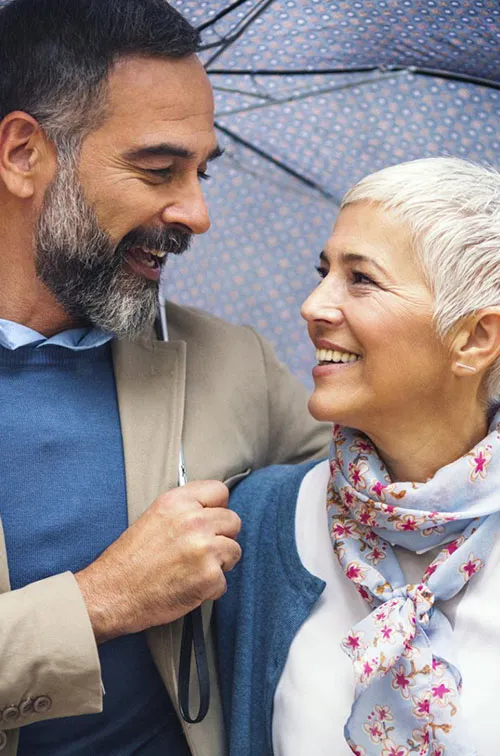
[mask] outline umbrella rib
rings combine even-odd
[[[324,198],[334,202],[337,206],[341,206],[339,200],[320,186],[320,185],[304,176],[273,156],[246,140],[220,124],[216,120],[215,125],[217,129],[229,137],[235,142],[243,146],[271,163],[296,179],[302,183],[320,193]]]
[[[249,0],[237,0],[218,13],[213,18],[197,27],[197,31],[201,32],[218,22],[221,19],[248,1]]]
[[[414,73],[412,69],[400,69],[396,71],[384,72],[379,75],[364,79],[360,79],[339,85],[334,85],[319,89],[311,90],[294,95],[281,99],[274,99],[274,100],[225,111],[217,113],[217,117],[233,115],[276,105],[281,105],[337,91],[340,91],[371,83],[377,83],[383,79],[392,78],[395,76]]]
[[[253,92],[247,92],[247,91],[229,87],[221,87],[213,84],[213,90],[216,91],[246,96],[250,98],[254,98],[262,100],[274,100],[270,95],[264,93],[260,94]]]
[[[206,71],[211,75],[250,76],[309,76],[357,73],[365,73],[378,70],[389,72],[409,71],[413,73],[428,76],[432,76],[490,87],[496,89],[500,89],[500,82],[483,77],[443,70],[416,66],[403,67],[390,65],[374,66],[365,66],[345,68],[313,69],[260,69],[232,69],[213,69]]]
[[[264,0],[264,1],[259,8],[258,6],[256,11],[238,31],[233,35],[225,40],[219,50],[204,64],[206,68],[223,54],[260,16],[270,7],[274,0]]]

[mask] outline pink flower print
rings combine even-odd
[[[403,745],[396,745],[392,740],[388,739],[384,742],[384,747],[381,753],[381,756],[406,756],[410,753],[408,749]]]
[[[430,715],[430,701],[431,699],[429,693],[425,693],[419,697],[413,697],[414,706],[413,711],[414,715],[418,718],[427,719]]]
[[[372,484],[369,489],[369,493],[375,495],[379,500],[384,501],[385,499],[385,490],[388,484],[384,484],[380,481],[376,480]]]
[[[449,694],[453,691],[445,683],[441,682],[439,685],[433,686],[431,688],[432,697],[439,705],[444,706],[448,705]]]
[[[482,568],[483,564],[482,560],[478,558],[476,560],[471,552],[467,561],[459,566],[459,570],[464,576],[465,583],[475,574]]]
[[[349,451],[353,452],[357,452],[365,454],[373,454],[374,450],[373,444],[368,439],[361,436],[357,436],[354,441],[349,448]]]
[[[396,670],[392,670],[393,678],[394,678],[391,683],[391,687],[395,690],[399,690],[403,698],[408,699],[409,697],[409,688],[414,685],[414,681],[406,675],[403,665],[399,665],[399,666]]]
[[[364,535],[364,540],[367,542],[373,543],[377,543],[379,542],[379,538],[377,534],[372,530],[368,530]],[[382,543],[382,547],[384,548],[384,546]]]
[[[349,478],[352,484],[357,490],[366,488],[367,483],[364,476],[368,470],[368,466],[364,460],[360,460],[359,462],[350,462],[348,466],[348,470]]]
[[[373,743],[379,743],[384,737],[384,730],[380,722],[375,721],[363,724],[363,728],[370,738]]]
[[[341,497],[343,503],[346,507],[351,508],[356,504],[356,500],[354,495],[352,491],[349,487],[345,487],[340,489],[340,493]]]
[[[354,582],[360,583],[364,581],[366,573],[360,563],[355,561],[350,561],[345,569],[345,573],[348,578]]]
[[[360,632],[351,631],[342,641],[342,645],[346,651],[351,652],[356,652],[362,649],[362,641],[364,634]]]
[[[389,706],[383,705],[375,705],[375,713],[377,718],[380,722],[384,722],[393,721],[394,717],[391,710]]]
[[[479,447],[470,452],[469,458],[469,462],[473,468],[470,474],[470,478],[471,482],[475,482],[478,478],[485,479],[487,475],[487,468],[492,456],[491,447],[487,446]]]
[[[347,739],[347,743],[354,755],[355,756],[366,756],[366,752],[362,746],[358,746],[355,744],[349,739]]]
[[[332,521],[332,525],[331,532],[336,539],[355,538],[359,538],[359,535],[357,531],[357,525],[355,521],[343,518],[334,518]]]
[[[369,661],[365,661],[362,666],[362,677],[366,680],[373,674],[375,670],[375,666],[371,663]]]
[[[414,515],[408,514],[402,516],[399,520],[395,522],[395,526],[396,530],[403,532],[416,531],[418,527],[419,521]]]
[[[439,565],[438,561],[437,563],[432,563],[428,566],[423,575],[423,577],[424,581],[428,580],[429,577],[435,572]]]
[[[392,626],[386,624],[381,628],[380,633],[383,639],[391,643],[394,639],[394,627],[390,627]]]
[[[443,662],[442,662],[438,659],[435,657],[433,657],[432,664],[433,671],[434,675],[438,677],[442,677],[444,672],[444,667]]]
[[[383,606],[374,611],[373,616],[375,622],[380,623],[385,623],[390,612],[386,604],[383,605]]]
[[[360,509],[359,515],[358,516],[359,520],[363,525],[371,528],[377,525],[376,519],[376,515],[372,508],[369,505],[363,504]]]
[[[396,506],[383,503],[382,502],[381,507],[382,511],[390,515],[393,515],[396,511]]]
[[[376,565],[383,559],[387,556],[380,548],[374,547],[372,550],[366,553],[366,559]]]
[[[369,603],[373,602],[374,598],[364,586],[359,584],[355,584],[355,586],[359,593],[362,598]]]
[[[441,744],[434,742],[433,744],[432,742],[432,747],[431,756],[445,756],[445,746]]]
[[[449,554],[447,555],[452,555],[459,547],[459,539],[456,540],[449,543],[445,546],[445,551]]]
[[[416,729],[412,731],[412,737],[414,741],[418,744],[425,745],[429,745],[431,736],[431,729],[426,726],[422,729]],[[427,754],[427,748],[424,752],[424,754]]]

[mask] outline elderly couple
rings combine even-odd
[[[500,688],[500,616],[496,610],[500,577],[500,419],[496,398],[500,392],[500,176],[493,170],[448,157],[420,160],[391,167],[363,179],[348,192],[319,258],[317,287],[301,307],[317,355],[308,415],[304,392],[253,330],[224,323],[196,310],[167,306],[172,342],[158,342],[152,329],[164,257],[185,251],[193,234],[208,230],[209,221],[200,186],[208,161],[218,156],[210,85],[196,57],[198,34],[165,0],[13,0],[0,9],[0,264],[1,456],[0,619],[0,751],[6,756],[269,756],[347,756],[498,756],[496,693]],[[211,707],[204,722],[189,726],[177,717],[177,680],[182,617],[203,604],[212,682]],[[176,489],[181,438],[192,483]]]

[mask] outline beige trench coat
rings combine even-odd
[[[116,341],[113,355],[124,449],[129,522],[135,521],[160,493],[176,486],[178,454],[182,437],[189,479],[221,479],[231,484],[258,467],[285,461],[294,462],[326,454],[330,428],[314,422],[307,413],[305,390],[276,359],[269,347],[251,328],[233,326],[198,311],[171,305],[167,306],[171,342],[166,344],[147,337],[135,342]],[[0,527],[0,756],[16,755],[19,727],[44,719],[98,712],[103,708],[98,654],[85,606],[72,572],[56,575],[14,591],[9,591],[8,556]],[[209,624],[211,605],[205,605],[204,611],[212,678],[211,706],[207,718],[198,725],[183,725],[193,756],[224,756],[225,746]],[[149,644],[156,664],[173,701],[177,705],[177,672],[182,621],[147,631]]]

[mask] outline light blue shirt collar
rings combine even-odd
[[[103,345],[112,339],[113,335],[93,327],[69,329],[58,333],[48,338],[28,327],[5,319],[0,319],[0,346],[10,350],[14,350],[26,346],[42,347],[50,345],[64,347],[74,351],[89,349]]]

